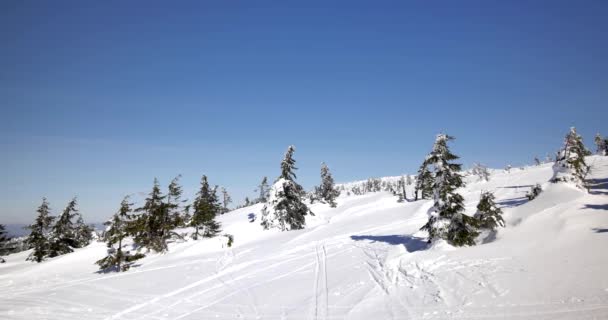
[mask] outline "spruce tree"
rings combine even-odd
[[[5,254],[5,247],[6,243],[9,239],[6,235],[6,230],[4,225],[2,224],[0,224],[0,255],[3,255]],[[0,263],[4,263],[6,261],[0,256]]]
[[[326,164],[323,162],[321,165],[321,183],[317,191],[318,198],[330,204],[330,207],[335,208],[337,205],[335,199],[340,195],[340,191],[335,188],[334,180]]]
[[[68,204],[61,215],[58,218],[53,228],[51,233],[49,253],[49,257],[53,257],[73,252],[73,248],[79,247],[76,238],[76,229],[72,220],[78,215],[76,198],[73,198]]]
[[[498,208],[495,202],[495,197],[493,193],[489,192],[483,192],[481,195],[480,200],[477,206],[477,211],[474,216],[477,221],[478,226],[483,229],[494,230],[499,226],[504,227],[505,225],[504,220],[502,217],[502,210]]]
[[[222,205],[223,205],[221,213],[223,214],[229,211],[228,206],[232,201],[232,198],[224,187],[221,188],[222,200]]]
[[[217,198],[216,189],[218,188],[211,189],[208,182],[207,176],[203,175],[201,182],[201,187],[193,203],[193,214],[190,225],[191,227],[195,228],[195,232],[192,234],[192,238],[196,240],[201,235],[204,237],[213,237],[217,235],[221,232],[221,224],[215,220],[216,217],[220,210],[220,206]]]
[[[534,161],[535,166],[540,166],[541,164],[541,162],[537,156],[536,158],[535,156]]]
[[[604,156],[608,155],[608,139],[603,137],[598,133],[597,133],[594,139],[594,141],[596,145],[597,150],[596,150],[598,155],[600,155]]]
[[[429,165],[428,161],[426,158],[420,167],[417,175],[415,189],[415,201],[417,201],[420,193],[421,199],[428,199],[432,196],[432,192],[433,176],[428,167]]]
[[[132,212],[131,208],[132,204],[128,202],[128,197],[125,197],[122,201],[118,212],[114,214],[112,218],[104,224],[107,228],[104,234],[103,238],[108,247],[107,256],[95,262],[100,266],[100,270],[107,271],[113,270],[116,271],[127,271],[135,261],[146,256],[140,253],[132,254],[129,251],[123,251],[123,240],[128,236],[130,224],[133,217],[130,213]],[[116,248],[113,247],[117,244]]]
[[[135,209],[135,211],[140,213],[136,220],[132,224],[134,236],[134,243],[149,250],[153,250],[157,252],[164,252],[168,249],[166,241],[169,236],[165,231],[165,223],[168,219],[168,212],[166,203],[164,201],[166,197],[162,193],[157,179],[155,177],[153,188],[146,199],[142,207]]]
[[[428,232],[429,236],[429,243],[439,239],[443,239],[453,246],[475,245],[475,237],[480,233],[476,230],[474,219],[464,214],[464,199],[457,191],[457,189],[464,186],[460,173],[462,165],[453,163],[458,157],[450,152],[447,143],[454,138],[444,134],[438,134],[432,151],[427,158],[426,162],[434,167],[434,177],[432,186],[434,205],[428,210],[429,217],[428,222],[420,229]]]
[[[172,230],[181,227],[185,226],[186,220],[185,214],[187,213],[186,207],[182,208],[182,204],[186,201],[180,199],[184,191],[179,183],[181,176],[180,174],[169,183],[165,205],[166,213],[163,217],[164,221],[162,229],[162,233],[176,235]]]
[[[256,202],[260,203],[264,203],[266,202],[268,198],[269,186],[267,177],[263,177],[263,178],[260,184],[255,191],[259,193],[259,196]]]
[[[295,182],[296,176],[294,171],[297,170],[293,156],[295,149],[293,146],[289,146],[281,164],[281,174],[271,188],[269,194],[268,200],[262,210],[262,220],[261,225],[266,229],[273,228],[277,228],[282,231],[300,229],[305,228],[305,216],[312,213],[302,200],[303,192],[303,188]]]
[[[585,155],[587,154],[587,150],[584,145],[581,136],[577,134],[576,129],[572,126],[564,141],[564,147],[558,151],[553,169],[554,169],[554,174],[551,181],[556,182],[562,181],[565,182],[573,182],[578,188],[587,189],[587,185],[585,179],[589,171],[589,167],[585,162]]]
[[[81,248],[86,246],[90,244],[93,239],[94,228],[90,225],[86,225],[81,214],[77,212],[77,219],[74,228],[75,242],[76,248]]]
[[[49,204],[45,198],[43,198],[43,202],[37,210],[38,215],[34,223],[26,227],[31,230],[29,235],[26,240],[27,247],[33,248],[33,251],[26,260],[38,262],[42,262],[48,255],[50,246],[48,235],[49,230],[54,220],[54,217],[50,216],[50,211]]]

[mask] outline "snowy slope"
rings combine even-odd
[[[105,255],[104,243],[96,243],[73,253],[36,264],[24,261],[29,251],[7,256],[7,263],[0,266],[0,319],[487,319],[608,319],[608,179],[608,157],[589,157],[588,162],[593,165],[594,188],[587,194],[567,185],[546,183],[553,173],[549,165],[513,170],[509,174],[496,169],[489,182],[477,182],[475,177],[467,177],[467,187],[461,192],[465,197],[468,213],[473,214],[481,190],[493,191],[504,210],[508,228],[502,229],[485,244],[467,248],[427,247],[418,229],[425,223],[430,201],[396,203],[396,197],[384,192],[340,198],[336,210],[319,203],[311,206],[316,215],[307,219],[307,229],[287,232],[263,231],[258,221],[249,223],[249,214],[259,214],[261,204],[224,214],[220,219],[226,232],[235,235],[235,246],[224,249],[220,238],[171,244],[169,254],[151,255],[141,261],[141,265],[125,273],[98,274],[94,262]],[[523,195],[536,183],[541,183],[545,192],[529,203]]]

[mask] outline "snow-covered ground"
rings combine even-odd
[[[148,256],[136,267],[125,273],[98,273],[94,262],[105,255],[105,246],[101,242],[39,264],[24,261],[29,251],[7,256],[7,263],[0,265],[0,319],[486,319],[608,319],[608,157],[588,157],[592,170],[593,188],[588,194],[567,185],[547,183],[552,174],[551,165],[511,170],[510,174],[496,169],[488,182],[477,182],[475,177],[467,177],[467,187],[462,190],[469,214],[473,214],[482,189],[493,191],[504,210],[507,226],[478,246],[462,248],[439,246],[428,248],[419,229],[426,221],[430,200],[396,203],[396,197],[384,192],[340,198],[335,210],[321,203],[311,206],[315,216],[308,218],[306,230],[283,232],[262,230],[258,220],[249,223],[249,214],[259,214],[261,204],[241,209],[220,216],[225,232],[235,235],[235,245],[226,249],[221,238],[172,243],[168,254]],[[528,202],[524,195],[536,183],[541,183],[544,191],[537,199]]]

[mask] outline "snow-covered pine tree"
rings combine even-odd
[[[82,216],[79,212],[76,212],[76,218],[77,216],[76,222],[74,226],[74,232],[76,248],[81,248],[86,246],[90,244],[93,239],[93,235],[94,229],[92,226],[86,224]]]
[[[58,218],[52,229],[50,236],[49,258],[73,252],[73,248],[78,247],[75,231],[76,229],[72,221],[78,214],[76,198],[73,198],[68,204],[61,215]]]
[[[330,204],[330,207],[335,208],[337,205],[335,199],[340,195],[340,191],[335,188],[334,180],[329,169],[324,162],[321,165],[321,183],[318,189],[318,197],[322,200]]]
[[[195,232],[192,234],[192,238],[196,240],[201,235],[204,237],[213,237],[217,235],[221,232],[221,224],[215,220],[216,217],[220,210],[215,188],[211,189],[208,182],[207,176],[203,175],[201,182],[201,187],[195,199],[192,207],[193,209],[193,214],[190,225],[191,227],[195,228]]]
[[[478,177],[478,181],[489,181],[490,173],[488,169],[485,165],[478,163],[474,163],[473,167],[471,171],[472,174],[477,176]]]
[[[31,230],[29,235],[26,240],[27,247],[33,248],[33,251],[26,260],[38,262],[42,262],[48,255],[50,245],[48,237],[48,233],[55,217],[50,216],[50,211],[49,204],[46,198],[43,198],[43,201],[37,210],[38,215],[34,223],[26,227]]]
[[[248,197],[245,198],[245,203],[244,205],[245,207],[250,206],[250,201]]]
[[[535,166],[540,166],[541,162],[537,156],[536,158],[535,156],[534,161]]]
[[[428,167],[429,165],[426,158],[420,167],[416,178],[415,193],[414,200],[417,201],[420,193],[421,199],[428,199],[432,196],[432,192],[433,176]]]
[[[132,205],[126,196],[122,201],[118,212],[114,214],[112,218],[104,224],[106,227],[103,238],[108,247],[107,256],[101,259],[96,262],[102,271],[127,271],[135,261],[146,256],[140,253],[131,254],[130,251],[123,251],[123,245],[122,241],[128,236],[131,221],[133,217],[130,213],[132,212],[131,207]],[[117,244],[116,248],[113,247]]]
[[[6,230],[4,225],[2,224],[0,224],[0,255],[6,254],[5,253],[4,251],[6,243],[9,239],[6,235]],[[4,263],[6,261],[0,256],[0,263]]]
[[[587,189],[587,185],[585,179],[589,171],[589,167],[585,162],[585,155],[587,154],[587,150],[583,144],[582,137],[578,135],[575,128],[571,127],[570,131],[566,136],[564,143],[564,147],[558,151],[555,163],[553,167],[554,173],[551,181],[556,182],[573,182],[578,187],[582,189]]]
[[[281,164],[281,174],[277,180],[270,189],[268,199],[262,210],[262,220],[261,225],[266,229],[277,228],[282,231],[300,229],[305,228],[305,216],[312,213],[302,200],[302,192],[303,188],[295,182],[296,176],[294,171],[297,170],[293,156],[295,149],[293,146],[289,146]]]
[[[232,204],[232,198],[224,187],[221,188],[222,200],[222,205],[223,205],[221,213],[223,214],[229,211],[228,206],[231,202]]]
[[[167,219],[168,212],[165,200],[166,196],[162,194],[158,181],[155,177],[153,188],[146,199],[143,206],[134,210],[140,213],[135,220],[131,223],[134,237],[134,243],[149,250],[153,250],[157,252],[164,252],[168,249],[166,241],[169,235],[164,233],[164,223]]]
[[[493,193],[489,192],[482,192],[479,202],[477,206],[477,211],[474,216],[480,228],[494,231],[498,226],[503,227],[505,226],[504,220],[502,217],[502,210],[498,208],[495,202],[495,197]]]
[[[594,139],[594,141],[596,145],[597,150],[596,150],[598,155],[607,156],[608,154],[608,139],[603,137],[598,133],[597,133]]]
[[[443,239],[453,246],[475,245],[475,239],[479,233],[476,229],[474,218],[468,216],[463,213],[464,211],[463,197],[456,190],[464,185],[460,173],[462,165],[453,163],[458,157],[450,152],[447,143],[454,138],[444,134],[439,134],[436,139],[432,152],[427,157],[426,162],[434,167],[433,195],[434,205],[428,211],[429,217],[428,222],[420,229],[428,232],[429,236],[429,243],[439,239]]]
[[[259,193],[259,196],[257,200],[253,200],[259,203],[263,203],[267,202],[269,189],[268,178],[264,176],[260,184],[255,191]]]

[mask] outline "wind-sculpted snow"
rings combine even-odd
[[[105,254],[105,244],[97,243],[39,264],[24,261],[29,251],[6,256],[7,263],[0,265],[0,319],[374,319],[608,319],[608,249],[608,194],[607,190],[608,164],[606,157],[590,157],[592,188],[588,194],[567,184],[549,184],[552,173],[551,164],[510,171],[492,170],[489,182],[468,176],[466,188],[459,190],[465,199],[466,213],[472,216],[482,191],[494,191],[499,206],[503,208],[506,226],[474,247],[454,248],[442,242],[429,246],[420,228],[426,221],[430,200],[397,203],[397,197],[385,192],[369,193],[359,196],[340,196],[335,210],[324,204],[312,204],[311,209],[316,215],[307,217],[306,229],[286,232],[261,229],[259,218],[261,204],[233,211],[218,218],[226,232],[234,235],[234,246],[229,249],[221,238],[170,243],[168,254],[151,254],[126,273],[98,273],[94,262]],[[544,191],[530,202],[524,196],[538,182]]]

